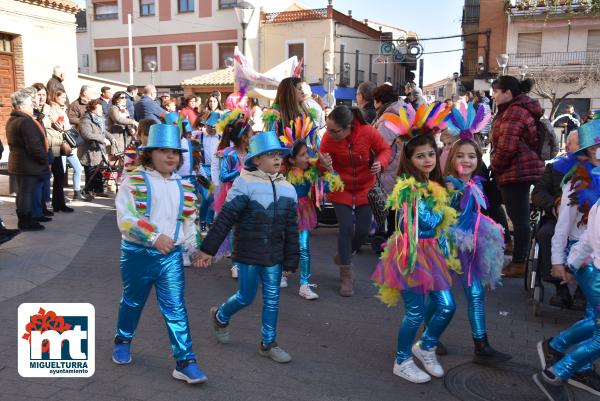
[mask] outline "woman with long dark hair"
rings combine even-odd
[[[527,96],[533,85],[533,81],[529,79],[520,81],[513,76],[500,76],[492,85],[494,99],[498,107],[498,112],[493,120],[491,132],[491,170],[498,182],[507,213],[513,225],[514,231],[514,246],[512,262],[503,269],[504,277],[521,277],[525,271],[525,261],[530,235],[530,225],[529,221],[530,207],[530,188],[543,174],[544,164],[537,152],[539,141],[537,133],[537,122],[542,117],[544,110],[538,101]]]
[[[372,214],[367,198],[367,194],[375,183],[375,176],[381,172],[387,167],[391,153],[390,147],[376,129],[366,123],[359,109],[342,106],[337,106],[330,114],[326,122],[327,129],[320,146],[320,150],[325,160],[331,160],[333,168],[341,177],[344,184],[344,190],[339,192],[333,192],[328,195],[328,200],[333,203],[339,225],[338,242],[338,252],[334,259],[335,264],[339,266],[340,272],[340,296],[350,296],[354,294],[353,285],[352,256],[360,247],[368,235]]]

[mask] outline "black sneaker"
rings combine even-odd
[[[573,401],[573,395],[570,389],[559,381],[557,384],[551,383],[547,380],[543,373],[537,373],[533,375],[533,380],[536,385],[546,396],[549,401]]]
[[[567,285],[557,285],[556,292],[549,300],[549,305],[563,309],[570,309],[573,301]]]
[[[573,374],[568,381],[569,384],[573,386],[588,392],[597,396],[600,396],[600,376],[592,369],[587,370]]]
[[[39,217],[34,217],[32,218],[33,220],[41,223],[44,222],[48,222],[52,221],[52,218],[50,217],[45,216],[41,216]]]
[[[551,338],[545,340],[538,342],[537,347],[538,354],[542,368],[542,369],[546,369],[546,367],[552,365],[564,357],[564,353],[554,350],[550,345]]]

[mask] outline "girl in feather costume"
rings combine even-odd
[[[326,159],[319,153],[319,158],[311,158],[311,154],[315,154],[315,150],[309,147],[317,135],[317,128],[307,116],[298,117],[291,127],[286,127],[283,135],[279,137],[283,145],[291,149],[288,161],[290,167],[287,173],[287,179],[295,188],[298,198],[297,210],[299,231],[300,261],[300,284],[299,295],[308,300],[316,300],[319,296],[311,289],[316,285],[310,284],[310,248],[309,244],[310,232],[317,226],[317,213],[315,207],[320,207],[325,192],[341,191],[344,187],[343,181],[333,170],[330,160]],[[280,287],[288,287],[287,276],[283,274]],[[323,174],[320,168],[324,170]]]
[[[459,138],[450,149],[444,171],[447,185],[452,195],[452,205],[457,211],[459,215],[457,223],[450,228],[448,237],[452,246],[456,248],[462,269],[457,281],[461,280],[468,303],[468,312],[475,349],[473,363],[490,365],[508,361],[511,357],[495,350],[489,345],[485,320],[484,287],[495,288],[500,282],[504,251],[503,228],[482,213],[488,206],[482,187],[483,178],[473,175],[482,164],[482,152],[475,140],[475,135],[489,122],[490,114],[486,115],[482,105],[476,112],[472,105],[463,102],[459,108],[453,108],[448,121],[448,132]]]
[[[398,333],[397,350],[393,373],[413,383],[424,383],[430,381],[432,377],[443,377],[444,370],[437,360],[435,352],[439,338],[449,323],[455,311],[455,304],[450,288],[452,284],[451,270],[460,271],[460,265],[447,246],[445,233],[456,220],[456,212],[450,205],[450,199],[442,177],[435,140],[432,134],[435,130],[445,128],[445,119],[450,111],[440,103],[434,103],[427,107],[422,105],[415,111],[410,105],[400,108],[399,114],[385,116],[392,128],[397,130],[400,137],[406,141],[402,150],[397,182],[388,200],[388,205],[396,214],[396,231],[389,240],[372,277],[379,290],[379,298],[388,305],[395,305],[401,296],[405,307],[405,315]],[[413,344],[425,314],[425,303],[427,294],[435,308],[433,315],[420,340]],[[421,362],[427,373],[419,368],[414,362],[413,355]]]

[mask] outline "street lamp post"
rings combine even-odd
[[[157,64],[156,61],[151,61],[147,63],[147,66],[151,73],[151,83],[154,87],[154,72],[155,72],[157,68]]]
[[[498,54],[496,58],[497,63],[498,65],[502,70],[502,75],[505,75],[506,69],[509,59],[508,54]]]
[[[457,99],[459,95],[458,84],[458,79],[460,75],[458,72],[454,72],[453,75],[454,83],[455,95]]]
[[[246,1],[243,1],[236,4],[235,9],[236,14],[237,18],[242,27],[242,47],[243,53],[246,57],[246,31],[247,27],[251,20],[255,11],[255,7],[250,3]]]
[[[527,65],[523,65],[519,67],[520,74],[521,76],[521,80],[525,79],[526,75],[527,75],[528,67]]]

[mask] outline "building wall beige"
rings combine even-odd
[[[151,81],[151,72],[142,67],[142,48],[156,48],[158,68],[154,75],[154,81],[157,86],[178,86],[185,79],[218,69],[219,65],[219,43],[227,43],[237,45],[242,49],[242,30],[233,8],[219,9],[219,0],[207,0],[200,2],[194,2],[194,12],[184,13],[178,11],[178,0],[154,0],[155,14],[152,16],[141,16],[140,2],[133,0],[117,0],[119,14],[117,19],[99,20],[94,18],[94,0],[87,0],[87,38],[80,40],[82,49],[89,48],[90,69],[88,73],[119,81],[128,82],[129,76],[127,42],[128,32],[127,13],[131,11],[133,20],[132,28],[134,71],[134,84],[142,85]],[[247,59],[256,65],[260,56],[259,49],[259,16],[261,7],[267,10],[282,9],[293,3],[288,0],[269,1],[265,0],[250,0],[255,7],[255,11],[247,30]],[[118,48],[121,53],[120,72],[98,72],[96,51]],[[195,46],[195,69],[183,70],[179,64],[179,46]],[[88,47],[82,43],[87,40]]]
[[[52,75],[54,65],[60,65],[65,73],[66,77],[64,84],[70,98],[78,92],[77,72],[77,52],[75,34],[76,27],[74,14],[23,2],[10,0],[2,0],[0,4],[0,29],[4,33],[21,37],[23,55],[24,85],[30,85],[36,82],[46,83]]]

